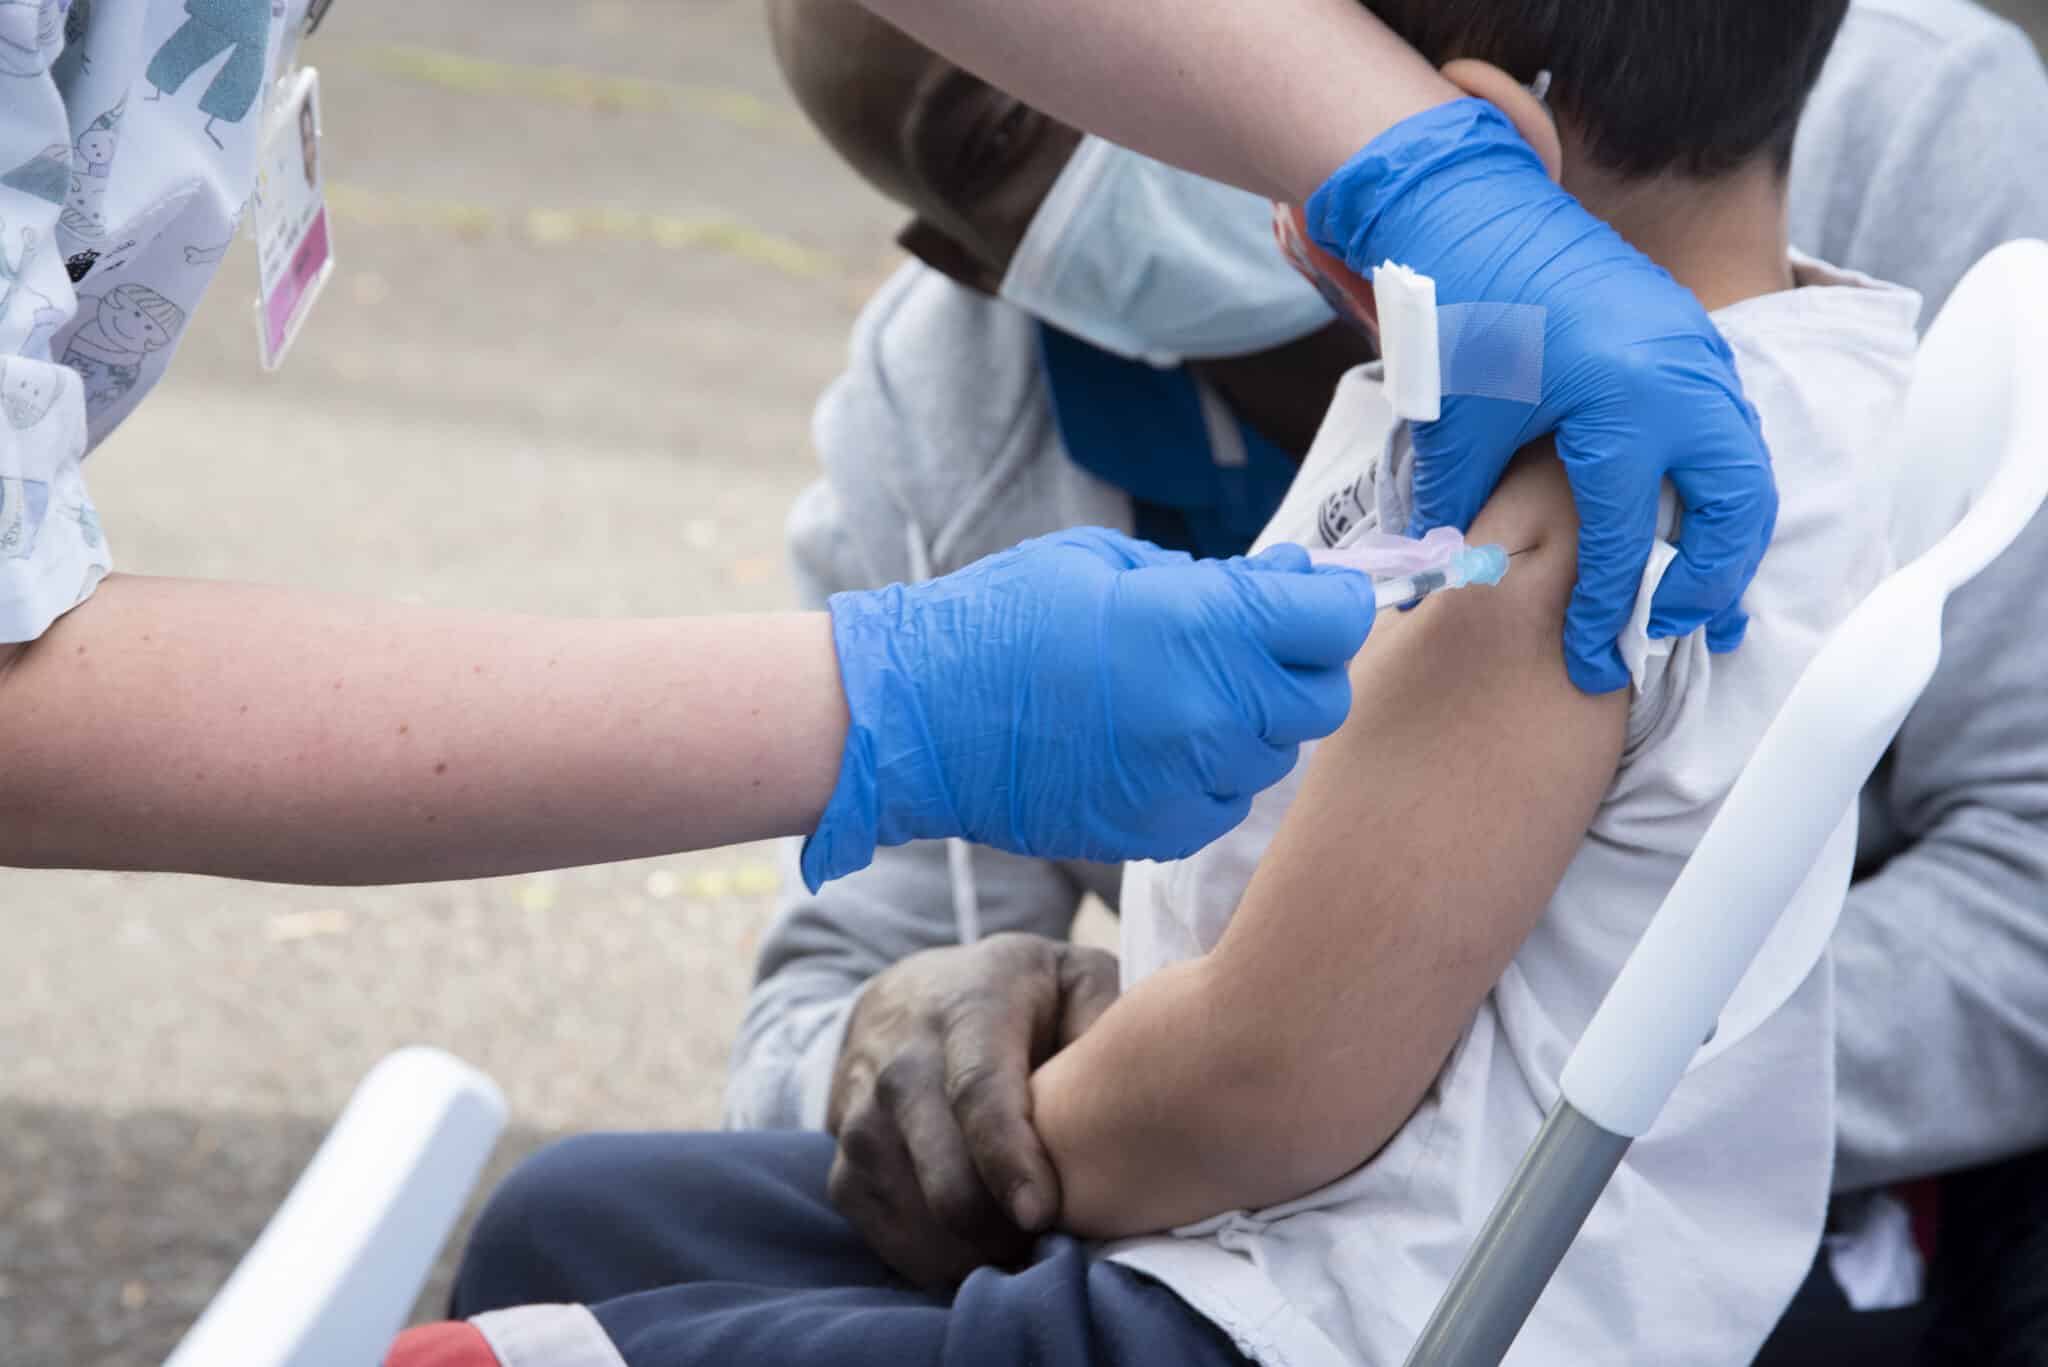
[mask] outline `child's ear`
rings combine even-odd
[[[1494,104],[1504,114],[1536,152],[1553,180],[1561,180],[1562,162],[1561,143],[1553,117],[1546,105],[1504,70],[1487,62],[1462,58],[1447,63],[1441,70],[1443,76],[1467,94]]]
[[[984,263],[955,238],[920,217],[912,219],[899,233],[896,240],[900,247],[921,262],[967,288],[992,296],[999,294],[1001,281]]]

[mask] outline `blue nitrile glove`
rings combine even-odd
[[[1731,352],[1695,298],[1552,181],[1534,151],[1490,103],[1466,98],[1415,115],[1378,137],[1329,180],[1304,207],[1311,234],[1362,276],[1388,258],[1435,278],[1439,306],[1482,301],[1544,308],[1541,403],[1445,396],[1442,420],[1416,428],[1415,530],[1442,524],[1468,528],[1519,446],[1555,431],[1581,520],[1577,584],[1566,621],[1566,658],[1573,681],[1588,692],[1611,692],[1629,681],[1615,644],[1629,617],[1653,541],[1661,480],[1670,479],[1684,508],[1677,556],[1655,593],[1650,634],[1681,636],[1706,623],[1710,647],[1724,652],[1740,642],[1748,621],[1738,605],[1773,531],[1778,499],[1755,411],[1742,396]]]
[[[1105,861],[1186,856],[1242,821],[1255,794],[1292,769],[1300,742],[1333,732],[1350,710],[1347,664],[1364,642],[1375,613],[1370,579],[1355,572],[1313,569],[1299,546],[1278,546],[1254,559],[1198,561],[1106,529],[1084,528],[1042,537],[925,584],[834,595],[829,604],[851,722],[838,785],[801,861],[810,888],[866,865],[876,846],[956,835],[1018,854]]]

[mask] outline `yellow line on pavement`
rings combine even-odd
[[[474,241],[501,235],[544,247],[592,243],[649,246],[672,250],[698,249],[742,259],[791,277],[817,280],[843,274],[840,263],[829,255],[731,218],[657,213],[621,208],[555,208],[501,209],[475,202],[426,199],[378,191],[346,183],[329,183],[327,191],[330,208],[339,220],[375,227],[402,227],[442,232]]]
[[[333,49],[344,59],[380,73],[467,94],[505,95],[595,109],[616,109],[697,115],[740,127],[810,138],[810,126],[792,109],[736,89],[607,74],[573,67],[516,64],[431,48],[397,44],[336,44]]]

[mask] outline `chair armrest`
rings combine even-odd
[[[505,1124],[507,1107],[497,1087],[481,1073],[438,1049],[410,1048],[386,1056],[365,1078],[300,1178],[243,1260],[169,1359],[165,1367],[313,1367],[317,1364],[379,1362],[412,1306]]]

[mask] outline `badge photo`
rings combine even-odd
[[[263,364],[269,371],[279,367],[334,268],[330,223],[324,193],[318,71],[306,67],[285,78],[269,107],[255,191],[251,204],[259,271],[259,293],[256,307]]]

